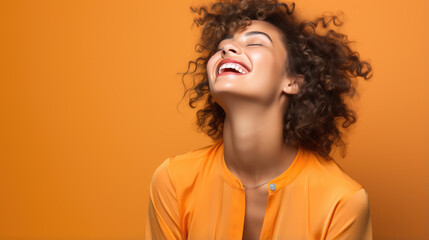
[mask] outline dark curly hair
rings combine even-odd
[[[355,95],[355,81],[358,76],[368,80],[372,75],[372,67],[368,62],[360,60],[359,54],[350,48],[350,42],[345,35],[337,32],[329,28],[330,24],[338,26],[343,24],[338,15],[323,16],[311,21],[303,21],[294,13],[295,3],[290,4],[280,3],[276,0],[220,1],[209,7],[190,8],[195,13],[199,15],[193,20],[197,27],[203,26],[200,42],[194,47],[200,56],[195,61],[189,61],[187,71],[183,73],[182,80],[186,90],[185,77],[189,75],[193,76],[192,86],[187,89],[183,96],[189,95],[189,107],[196,108],[196,103],[205,99],[204,107],[197,111],[197,124],[200,130],[204,132],[214,140],[222,139],[225,112],[214,100],[210,92],[206,67],[209,59],[216,51],[218,44],[225,36],[245,28],[251,24],[251,20],[262,20],[270,23],[280,29],[283,34],[288,60],[285,67],[290,76],[304,75],[304,81],[300,86],[300,93],[290,96],[290,104],[285,110],[283,136],[285,142],[316,152],[322,156],[328,158],[334,144],[344,149],[343,130],[356,122],[356,113],[347,105],[347,100]]]

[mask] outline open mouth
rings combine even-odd
[[[249,71],[247,67],[236,61],[225,60],[219,64],[219,67],[217,73],[219,77],[219,75],[234,74],[243,75],[248,73]]]
[[[244,67],[241,66],[241,65],[233,63],[226,63],[221,66],[218,71],[218,74],[229,72],[234,73],[238,73],[245,74]]]

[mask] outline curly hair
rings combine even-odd
[[[299,94],[290,95],[290,102],[284,112],[284,119],[283,138],[285,142],[313,151],[324,157],[328,158],[334,144],[344,149],[343,130],[356,122],[356,114],[347,103],[347,99],[355,96],[355,83],[357,78],[369,79],[372,75],[372,66],[366,61],[361,61],[359,54],[351,49],[347,36],[330,29],[330,25],[339,26],[343,24],[339,17],[335,15],[319,17],[312,21],[301,20],[294,11],[295,3],[288,4],[280,3],[276,0],[259,0],[225,1],[221,0],[210,7],[191,8],[192,12],[199,15],[193,19],[198,28],[203,26],[201,38],[195,48],[199,56],[196,60],[189,61],[187,70],[182,76],[182,81],[185,86],[185,76],[193,75],[193,85],[186,90],[183,96],[189,95],[189,107],[195,108],[198,101],[205,100],[204,107],[196,112],[198,129],[204,132],[214,140],[222,139],[225,112],[214,100],[210,92],[206,67],[209,59],[215,52],[220,41],[227,35],[243,29],[250,25],[252,20],[263,20],[277,27],[283,34],[283,39],[287,52],[287,62],[285,66],[288,75],[293,76],[300,74],[304,76],[304,81],[300,86]]]

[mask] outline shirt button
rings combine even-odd
[[[269,186],[269,189],[272,191],[276,190],[276,185],[273,183],[272,182]]]

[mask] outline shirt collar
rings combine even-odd
[[[306,162],[308,152],[303,149],[299,147],[295,158],[290,166],[280,175],[266,184],[268,188],[271,184],[275,184],[275,190],[269,190],[273,192],[277,191],[285,187],[291,183],[298,175],[304,167]],[[244,191],[244,188],[240,180],[230,171],[226,165],[224,158],[224,147],[223,138],[214,144],[213,148],[217,165],[222,169],[221,171],[224,179],[228,184],[234,188]]]

